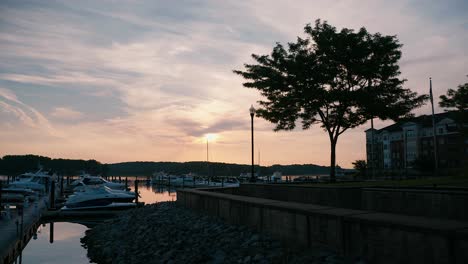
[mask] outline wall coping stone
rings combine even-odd
[[[397,214],[385,213],[379,213],[369,212],[371,213],[349,216],[350,220],[356,220],[373,223],[386,224],[390,226],[403,226],[409,229],[413,230],[417,229],[445,233],[450,233],[462,230],[466,230],[464,236],[468,238],[468,222],[463,222],[454,220],[444,219],[430,218],[418,216],[401,215]]]
[[[448,190],[440,190],[428,189],[402,188],[390,188],[376,187],[373,187],[369,188],[362,188],[364,192],[365,191],[378,191],[399,192],[408,192],[429,193],[446,194],[463,195],[468,195],[468,190],[452,190],[454,191]]]
[[[456,232],[459,236],[468,237],[468,222],[445,219],[430,218],[425,217],[386,213],[382,213],[370,211],[341,208],[294,202],[289,202],[253,197],[219,193],[197,189],[178,189],[177,192],[183,192],[206,196],[215,197],[221,199],[254,204],[261,207],[275,208],[287,211],[300,212],[307,214],[310,213],[322,215],[330,215],[336,217],[343,217],[348,221],[362,221],[370,223],[377,223],[392,226],[398,226],[410,229],[419,229],[427,232],[432,231],[440,233],[452,233]]]

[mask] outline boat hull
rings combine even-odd
[[[60,209],[63,211],[105,211],[103,210],[109,211],[113,211],[124,210],[133,208],[137,207],[135,203],[110,203],[112,204],[102,205],[91,206],[75,207],[71,207],[65,206]]]
[[[90,200],[82,201],[74,203],[67,203],[64,205],[68,208],[90,207],[97,206],[105,206],[109,205],[113,203],[131,203],[134,199],[134,197],[115,197],[111,198],[103,198]]]

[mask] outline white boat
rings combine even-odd
[[[57,178],[55,174],[51,176],[48,173],[44,172],[40,169],[35,173],[31,173],[29,172],[19,175],[17,179],[9,184],[9,187],[23,189],[32,189],[33,191],[37,191],[41,193],[44,193],[46,189],[46,184],[50,183],[53,180]]]
[[[113,203],[131,203],[135,198],[135,193],[122,190],[117,190],[111,189],[105,186],[101,186],[97,187],[87,187],[81,191],[76,192],[72,195],[68,197],[68,199],[65,203],[66,208],[79,208],[88,207],[105,206],[109,205]]]
[[[282,173],[278,171],[275,171],[271,177],[271,181],[274,182],[281,182],[282,180]]]
[[[239,187],[240,183],[238,179],[234,177],[219,177],[212,180],[213,181],[205,182],[205,185],[217,187]]]
[[[95,176],[85,175],[80,179],[73,182],[72,182],[71,186],[75,186],[73,188],[74,191],[81,191],[85,189],[86,187],[97,186],[105,186],[111,189],[120,190],[124,190],[126,185],[122,183],[118,183],[110,182],[106,180],[99,176]]]
[[[66,206],[66,205],[61,208],[61,210],[66,211],[88,211],[109,210],[122,210],[134,208],[136,207],[136,204],[132,202],[120,203],[116,203],[114,202],[106,205],[92,206],[73,207],[71,208]]]

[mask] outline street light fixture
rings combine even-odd
[[[253,120],[255,113],[255,109],[252,104],[249,110],[251,118],[251,176],[250,181],[255,183],[256,179],[254,172],[254,133]]]

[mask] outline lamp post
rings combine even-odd
[[[254,133],[253,120],[255,112],[255,109],[252,104],[249,110],[251,119],[251,176],[250,180],[251,182],[255,182],[256,180],[256,178],[254,174]]]
[[[207,175],[208,181],[210,177],[210,173],[209,158],[209,136],[207,136],[206,139],[206,151],[207,157],[206,155],[207,165]]]

